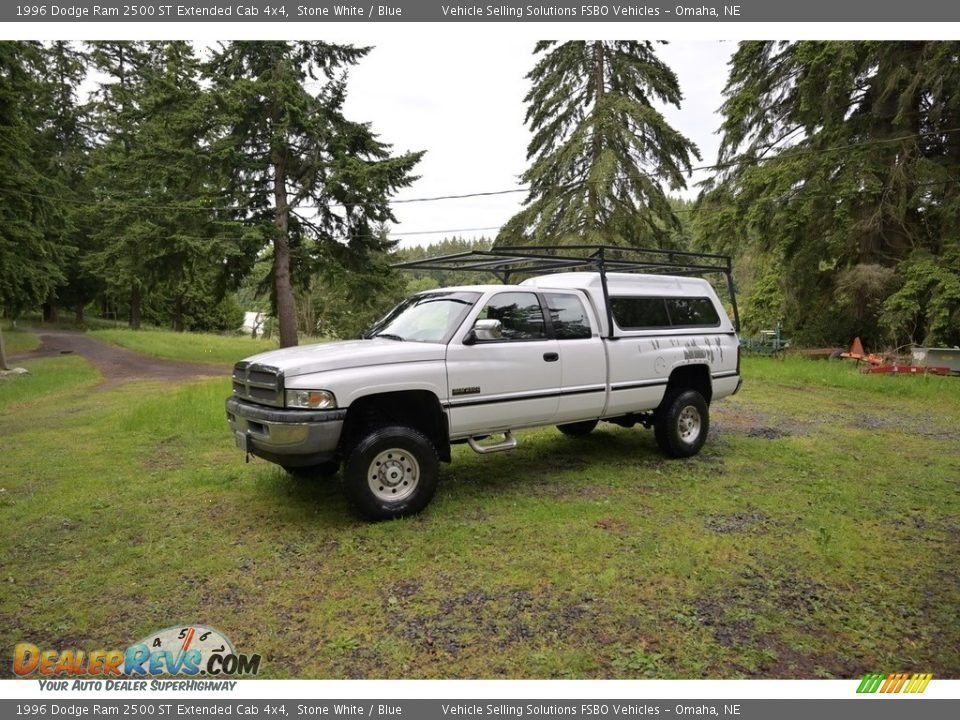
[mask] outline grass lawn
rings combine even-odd
[[[960,378],[861,377],[844,364],[745,359],[746,384],[738,396],[714,404],[711,436],[701,456],[688,461],[665,460],[656,451],[651,432],[604,426],[580,441],[550,429],[519,433],[519,450],[482,457],[458,446],[434,502],[421,517],[369,525],[351,515],[334,481],[303,482],[260,460],[247,465],[233,445],[222,411],[230,380],[203,380],[175,388],[145,382],[98,390],[95,372],[73,357],[25,362],[33,375],[0,383],[0,583],[0,648],[26,640],[47,648],[122,648],[153,631],[179,623],[204,623],[224,632],[241,652],[263,654],[263,677],[576,677],[860,677],[866,672],[913,671],[960,677]]]
[[[104,329],[90,332],[91,337],[118,345],[136,352],[161,358],[186,362],[221,364],[231,364],[246,357],[278,347],[278,340],[253,339],[247,336],[194,333],[173,333],[168,331],[154,330]]]

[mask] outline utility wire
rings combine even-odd
[[[490,226],[488,227],[460,228],[436,230],[430,230],[390,233],[391,237],[431,235],[436,234],[461,233],[499,230],[501,226]],[[213,235],[207,236],[194,236],[175,233],[165,239],[171,239],[189,241],[221,241],[236,242],[253,240],[252,236],[241,237]],[[135,238],[127,236],[119,235],[113,237],[118,240],[131,241],[147,240],[152,238]],[[366,234],[350,236],[373,239],[379,237],[378,235]]]
[[[389,232],[388,237],[406,237],[474,232],[499,231],[503,225],[494,226],[411,231]],[[221,241],[230,241],[237,242],[255,239],[250,236],[241,237],[237,236],[222,236],[214,234],[207,236],[194,236],[174,233],[170,236],[178,240]],[[861,196],[868,192],[885,192],[885,188],[879,188],[874,191],[864,191],[845,193],[824,192],[820,193],[807,193],[805,197],[829,197],[837,199],[841,199]],[[915,188],[945,186],[953,184],[960,184],[960,178],[941,181],[936,181],[914,184]],[[698,212],[718,212],[723,209],[709,207],[696,209],[692,208],[679,208],[672,210],[676,214]],[[139,239],[126,236],[114,236],[120,240],[136,241]],[[370,239],[378,237],[377,235],[366,234],[352,237]],[[758,202],[771,203],[776,202],[778,198],[766,198]]]
[[[117,208],[130,207],[137,210],[172,210],[185,211],[232,212],[248,209],[243,206],[213,206],[139,203],[134,198],[142,196],[128,196],[129,200],[120,202],[111,197],[100,200],[85,200],[19,190],[12,188],[0,188],[0,194],[13,194],[52,200],[76,205]],[[360,202],[351,204],[333,203],[321,205],[289,205],[290,210],[329,209],[342,209],[375,205],[415,203],[495,196],[524,192],[528,192],[529,188],[519,187],[514,189],[470,193],[451,195],[389,200],[382,202]],[[263,210],[271,211],[276,208],[264,205]]]
[[[811,148],[789,155],[789,159],[813,155],[823,154],[836,151],[898,142],[914,138],[945,135],[960,132],[960,128],[952,128],[950,129],[908,134],[890,138],[883,138],[868,140],[823,148]],[[691,168],[690,172],[706,170],[716,170],[743,165],[771,162],[782,157],[781,153],[767,157],[745,158],[741,160],[733,160],[712,165],[705,165]],[[774,148],[776,144],[758,147],[754,149],[761,151]],[[799,146],[793,145],[785,148],[782,152],[787,152],[791,149]]]
[[[495,226],[392,232],[388,233],[390,237],[404,237],[475,232],[498,231],[503,225]],[[167,239],[173,239],[189,241],[228,241],[239,242],[255,239],[250,236],[245,237],[212,235],[208,236],[194,236],[175,233]],[[845,193],[808,193],[806,197],[828,197],[838,199],[862,196],[866,191]],[[913,187],[933,187],[954,184],[960,185],[960,178],[948,180],[922,183],[918,183]],[[672,211],[677,214],[694,212],[695,208],[679,208]],[[711,207],[701,208],[696,212],[719,212],[724,210]],[[364,234],[352,236],[367,239],[372,239],[380,236],[371,234]],[[120,240],[136,241],[143,238],[132,238],[128,236],[114,236]],[[768,198],[761,201],[767,203],[777,202],[776,198]],[[884,192],[886,189],[878,188],[875,192]]]
[[[781,154],[765,157],[747,158],[709,165],[691,167],[689,172],[727,169],[731,167],[768,163],[786,157],[790,159],[883,144],[894,143],[909,139],[950,134],[960,132],[960,128],[910,134],[816,149],[808,149],[785,156]],[[71,204],[122,208],[128,205],[136,210],[164,210],[222,212],[233,212],[246,209],[241,206],[216,206],[169,204],[142,204],[134,201],[119,202],[110,198],[98,201],[82,200],[18,190],[14,188],[1,188],[0,193],[12,194],[54,200]],[[509,189],[389,200],[383,202],[333,203],[321,205],[296,205],[295,209],[303,210],[320,209],[340,209],[388,204],[392,205],[498,196],[531,191],[529,185]],[[654,178],[646,172],[640,172],[644,176]],[[273,210],[271,206],[263,210]]]
[[[888,192],[888,188],[878,188],[871,190],[863,190],[845,193],[827,192],[803,192],[803,187],[777,198],[764,198],[754,201],[760,203],[775,203],[801,194],[805,197],[826,197],[840,199],[859,197],[868,194],[875,194]],[[955,184],[960,185],[960,177],[941,181],[933,181],[913,184],[913,188],[936,187],[941,187]],[[673,209],[673,213],[712,212],[719,212],[725,208],[708,207],[698,208],[681,208]]]

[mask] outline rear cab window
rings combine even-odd
[[[586,339],[593,337],[593,331],[582,300],[578,296],[571,294],[545,292],[544,296],[555,336],[558,340]]]
[[[665,303],[673,326],[680,327],[717,327],[720,323],[720,319],[715,307],[709,299],[704,297],[697,298],[668,298]]]
[[[617,326],[624,330],[639,330],[720,327],[720,317],[711,299],[706,297],[614,297],[610,299],[611,310]]]

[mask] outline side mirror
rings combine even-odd
[[[482,341],[494,341],[502,339],[502,324],[500,320],[494,319],[476,320],[470,335],[473,336],[473,342]]]

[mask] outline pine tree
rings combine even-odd
[[[395,259],[394,253],[383,250],[370,250],[362,264],[345,265],[332,256],[320,264],[321,268],[314,277],[307,302],[303,304],[310,309],[313,321],[310,326],[323,336],[345,338],[357,338],[391,308],[406,296],[406,277],[390,266]],[[379,226],[375,231],[380,237],[382,247],[393,249],[394,243],[387,239],[387,226]]]
[[[82,204],[87,200],[86,175],[88,169],[90,145],[85,128],[84,112],[76,95],[77,89],[86,78],[88,58],[77,44],[66,41],[52,41],[42,48],[43,70],[38,77],[39,93],[37,109],[42,115],[37,159],[48,182],[47,191],[59,196],[56,201],[61,208],[63,223],[50,230],[50,240],[62,247],[64,283],[52,292],[44,304],[44,319],[56,321],[59,304],[66,303],[74,307],[78,324],[83,322],[83,308],[94,296],[98,285],[94,277],[79,259],[93,249],[90,228],[85,225]]]
[[[106,291],[128,302],[130,328],[140,328],[144,293],[149,288],[146,261],[149,243],[156,238],[145,214],[150,201],[148,196],[138,190],[145,178],[133,159],[134,139],[141,114],[137,102],[147,55],[145,42],[136,41],[97,41],[90,44],[92,65],[105,77],[94,94],[90,115],[96,146],[91,155],[89,178],[92,206],[88,206],[85,221],[96,229],[92,236],[99,248],[85,258],[86,265],[101,281]]]
[[[388,205],[389,194],[415,180],[411,172],[423,153],[390,156],[390,147],[379,141],[366,124],[347,121],[342,112],[346,89],[346,69],[360,60],[370,49],[314,42],[232,42],[217,50],[207,69],[218,103],[222,133],[215,150],[232,173],[230,189],[235,203],[241,208],[238,217],[260,233],[263,244],[272,244],[274,301],[279,321],[280,343],[282,347],[297,345],[297,321],[292,262],[304,256],[304,238],[309,236],[324,253],[345,265],[362,260],[369,251],[386,250],[374,229],[377,224],[395,220]],[[319,84],[319,90],[311,91],[310,84]]]
[[[199,63],[188,41],[148,42],[136,99],[138,112],[128,160],[140,175],[136,193],[147,200],[140,211],[139,225],[143,233],[143,273],[157,298],[167,298],[170,306],[166,312],[152,308],[164,322],[171,317],[174,330],[184,331],[186,315],[196,316],[199,304],[211,307],[222,300],[227,289],[234,286],[237,273],[250,267],[255,250],[236,237],[242,230],[239,224],[229,219],[219,206],[223,203],[207,140],[211,131],[210,99],[200,86]]]
[[[633,246],[664,246],[681,227],[663,188],[682,189],[693,157],[700,158],[694,144],[670,126],[653,102],[679,105],[682,97],[675,74],[657,58],[650,41],[578,41],[561,43],[546,40],[537,44],[534,53],[541,56],[528,76],[533,85],[525,99],[528,105],[526,120],[533,134],[526,156],[531,164],[521,179],[531,187],[523,209],[506,224],[497,239],[497,244],[617,244]]]
[[[35,42],[1,42],[0,47],[0,308],[14,318],[27,308],[35,307],[48,298],[56,286],[63,281],[62,267],[65,262],[57,228],[63,226],[63,213],[43,167],[35,163],[41,144],[42,115],[38,110],[38,99],[42,94],[37,78],[43,70],[42,48]]]
[[[732,60],[723,113],[722,169],[698,205],[696,225],[701,240],[715,248],[782,261],[781,290],[790,331],[810,343],[844,342],[857,333],[876,343],[885,329],[893,342],[960,342],[960,102],[960,42],[742,42]]]

